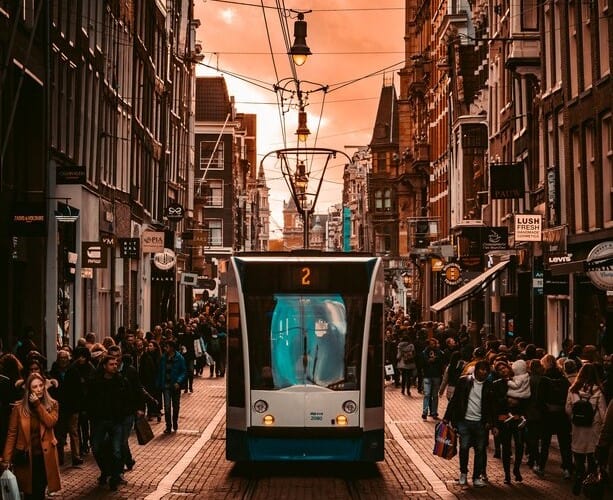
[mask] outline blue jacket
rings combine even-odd
[[[171,384],[179,384],[181,387],[187,378],[187,372],[185,359],[179,352],[175,352],[175,359],[172,365],[171,374]],[[161,356],[160,365],[157,378],[157,387],[163,390],[165,386],[166,366],[168,358],[166,353]]]

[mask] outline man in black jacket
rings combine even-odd
[[[473,476],[473,486],[482,487],[486,485],[481,477],[486,475],[485,466],[487,434],[494,422],[494,412],[492,384],[488,378],[490,367],[487,361],[481,360],[475,364],[474,373],[462,377],[458,380],[454,394],[448,405],[444,418],[444,422],[450,422],[458,431],[460,442],[459,458],[460,462],[460,472],[459,485],[467,485],[469,450],[473,446],[475,454]]]
[[[101,473],[98,481],[102,486],[110,476],[109,485],[114,492],[120,483],[123,470],[122,449],[123,425],[126,414],[126,408],[131,407],[129,382],[118,372],[119,365],[118,360],[115,356],[106,354],[101,362],[101,367],[90,381],[88,393],[88,411],[91,419],[92,431],[92,450]],[[110,457],[105,453],[110,446]]]

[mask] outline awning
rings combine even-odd
[[[469,282],[459,288],[436,303],[430,306],[430,309],[435,312],[439,312],[464,301],[470,298],[480,292],[506,268],[510,261],[506,260],[499,263],[490,268]]]

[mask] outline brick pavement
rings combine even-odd
[[[435,422],[431,419],[425,422],[421,418],[421,398],[414,389],[412,398],[404,396],[392,385],[386,385],[386,411],[389,421],[386,431],[386,460],[368,469],[355,465],[330,468],[320,464],[260,464],[245,466],[225,461],[225,420],[218,421],[204,442],[200,437],[225,404],[225,380],[216,378],[197,378],[194,384],[195,393],[182,395],[179,433],[168,436],[163,434],[164,422],[151,424],[157,437],[147,445],[141,446],[131,437],[131,448],[136,460],[135,469],[124,476],[128,483],[115,492],[97,485],[98,470],[90,454],[81,467],[62,467],[63,490],[52,497],[57,499],[98,498],[138,499],[145,498],[170,500],[192,498],[221,499],[246,498],[335,499],[358,498],[455,498],[467,499],[555,497],[559,500],[575,498],[570,491],[570,482],[562,480],[557,449],[552,449],[546,477],[541,480],[524,466],[524,482],[504,486],[501,462],[488,454],[488,474],[491,485],[481,489],[456,485],[459,469],[457,457],[449,461],[431,455]],[[394,440],[394,431],[402,434],[401,442]],[[432,483],[447,488],[449,492],[434,488]],[[440,414],[444,412],[446,401],[442,398]],[[407,444],[413,452],[413,461],[407,451]],[[175,467],[180,467],[178,473],[171,474]],[[164,491],[163,480],[168,488]]]

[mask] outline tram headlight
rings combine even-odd
[[[264,413],[268,408],[268,403],[265,401],[260,399],[256,401],[253,405],[253,409],[258,413]]]
[[[269,414],[263,417],[263,424],[266,425],[273,425],[274,423],[274,416],[273,416]]]
[[[348,420],[346,416],[347,415],[338,415],[336,418],[336,424],[340,426],[345,426],[348,424]]]
[[[357,403],[351,400],[348,400],[343,403],[342,407],[343,411],[344,411],[349,414],[355,413],[357,409]]]

